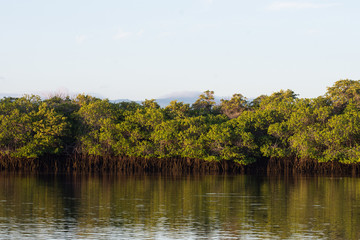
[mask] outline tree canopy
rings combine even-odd
[[[270,95],[263,95],[250,101],[238,92],[229,99],[223,99],[220,104],[216,104],[213,91],[206,90],[193,105],[174,100],[166,108],[161,108],[154,99],[145,101],[141,104],[130,102],[114,103],[106,99],[101,99],[82,94],[73,99],[57,95],[44,100],[37,96],[26,96],[18,98],[4,98],[0,100],[0,155],[16,158],[40,158],[47,155],[76,154],[86,157],[92,156],[109,158],[119,156],[168,159],[179,157],[214,161],[227,160],[246,165],[264,158],[299,159],[323,162],[336,161],[344,163],[355,163],[360,161],[360,81],[346,80],[337,81],[323,96],[310,99],[299,98],[292,90],[281,90]]]

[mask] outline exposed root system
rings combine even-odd
[[[187,174],[185,173],[193,174],[197,173],[206,174],[221,174],[225,173],[240,174],[246,173],[267,174],[342,174],[360,175],[360,164],[343,164],[336,162],[332,162],[320,163],[314,160],[308,159],[279,159],[261,160],[249,165],[241,165],[232,161],[206,161],[199,159],[179,158],[163,159],[153,158],[149,159],[130,157],[106,158],[83,156],[73,156],[69,158],[60,157],[56,158],[49,156],[41,159],[20,159],[4,157],[0,158],[0,169],[7,171],[45,172],[50,173],[65,172],[70,173],[74,172],[85,173],[90,173],[103,172],[129,174],[142,173]]]

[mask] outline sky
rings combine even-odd
[[[69,94],[84,93],[104,98],[140,100],[211,90],[218,96],[230,96],[235,93],[240,93],[249,98],[271,93],[284,89],[291,89],[302,97],[316,97],[324,94],[327,88],[340,79],[360,80],[360,0],[296,0],[288,1],[258,0],[254,1],[242,0],[98,0],[0,0],[0,94],[45,94],[62,93]]]

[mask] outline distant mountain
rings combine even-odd
[[[156,101],[162,108],[167,106],[169,105],[171,101],[176,100],[179,102],[182,102],[191,104],[195,102],[197,98],[189,97],[184,97],[174,98],[170,97],[168,98],[163,98],[155,99]],[[131,102],[133,101],[140,104],[145,100],[138,101],[140,100],[136,101],[128,99],[117,99],[115,100],[111,100],[109,101],[114,103],[125,102]]]
[[[169,105],[171,101],[176,100],[179,102],[182,102],[186,104],[193,104],[199,97],[202,92],[178,92],[180,93],[176,93],[170,94],[161,98],[155,99],[158,104],[163,108]],[[135,102],[139,104],[141,104],[144,100],[119,99],[118,99],[114,100],[110,100],[110,102],[116,103],[123,102]],[[8,93],[0,93],[0,99],[6,97],[15,97],[15,98],[24,96],[24,94]],[[221,99],[231,99],[231,97],[225,97],[215,96],[215,101],[218,105],[221,101]],[[251,101],[254,99],[252,98],[247,101]],[[96,94],[94,94],[90,96],[94,96]]]
[[[20,97],[24,95],[12,93],[0,93],[0,98],[9,97],[14,97],[15,98],[16,97]]]
[[[197,96],[195,97],[174,97],[162,98],[156,99],[156,101],[161,107],[165,107],[169,105],[171,101],[176,100],[179,102],[182,102],[186,104],[190,104],[190,105],[196,102],[196,101],[199,97]],[[217,104],[221,102],[219,101],[224,98],[216,96],[215,97],[215,101]]]
[[[163,108],[169,105],[171,101],[176,100],[179,102],[182,102],[186,104],[193,104],[199,98],[200,94],[203,94],[200,92],[186,92],[182,93],[177,93],[166,96],[161,98],[155,99],[158,104]],[[116,103],[123,102],[135,102],[139,104],[141,104],[144,100],[119,99],[118,99],[114,100],[110,100],[110,102]],[[4,93],[0,93],[0,99],[6,97],[15,97],[15,98],[24,96],[24,94],[14,94],[16,93],[10,94]],[[221,101],[221,99],[231,99],[231,97],[225,97],[215,96],[215,101],[218,105]],[[251,101],[254,99],[252,98],[247,101]]]
[[[197,97],[170,97],[166,98],[162,98],[156,99],[156,101],[161,107],[165,107],[169,105],[171,101],[177,100],[178,102],[182,102],[186,104],[190,104],[194,103],[197,99]]]
[[[182,102],[186,104],[192,104],[200,97],[198,96],[202,93],[199,93],[199,95],[193,96],[186,95],[184,96],[172,96],[161,98],[155,99],[158,104],[163,108],[169,105],[171,101],[176,100],[179,102]],[[110,101],[116,103],[123,102],[130,102],[134,100],[126,99],[118,99],[116,100],[112,100]],[[216,103],[220,103],[220,100],[224,98],[215,96],[215,99]],[[133,101],[140,104],[144,101]]]
[[[191,104],[195,102],[198,98],[201,93],[202,92],[194,91],[185,91],[181,92],[177,92],[166,95],[161,98],[156,99],[157,103],[162,107],[165,107],[169,105],[171,101],[177,100],[178,102],[182,102],[186,104]]]
[[[110,102],[116,103],[123,102],[131,102],[134,100],[126,99],[118,99],[114,100],[110,100]],[[143,101],[135,101],[134,102],[140,103]]]

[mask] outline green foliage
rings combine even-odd
[[[33,96],[26,96],[16,99],[9,99],[9,98],[1,100],[0,105],[0,147],[2,155],[9,155],[13,157],[24,158],[35,158],[40,157],[46,154],[55,154],[60,153],[63,147],[61,137],[65,134],[67,126],[66,119],[63,115],[55,112],[54,109],[49,108],[46,102],[41,102],[39,97]]]
[[[184,118],[190,116],[190,105],[188,104],[184,104],[183,102],[179,102],[176,100],[170,102],[170,105],[166,106],[165,109],[167,115],[169,119],[180,118]]]
[[[117,115],[115,105],[111,103],[107,100],[103,100],[83,95],[79,95],[74,102],[80,106],[77,114],[81,124],[80,128],[78,130],[77,137],[78,141],[76,150],[82,154],[98,156],[108,156],[112,155],[113,150],[112,148],[114,141],[112,132],[115,130],[116,118]]]
[[[26,96],[19,98],[4,98],[0,100],[0,155],[21,158],[40,158],[50,154],[79,154],[84,157],[110,158],[120,156],[151,158],[175,158],[179,157],[215,161],[226,160],[246,165],[263,158],[315,160],[320,162],[337,161],[344,163],[355,163],[360,161],[360,81],[340,80],[330,87],[325,95],[311,99],[299,99],[292,90],[282,90],[269,96],[263,95],[248,103],[241,94],[234,94],[230,100],[222,100],[220,105],[216,107],[213,91],[205,91],[192,106],[174,100],[166,108],[161,108],[154,99],[145,101],[141,104],[130,102],[116,103],[81,94],[74,99],[68,97],[54,96],[48,99],[42,100],[37,96]]]
[[[158,103],[157,103],[155,99],[151,99],[151,100],[146,99],[144,102],[142,102],[143,107],[148,108],[159,109],[160,107]]]
[[[334,107],[338,112],[340,112],[344,110],[349,102],[351,101],[355,103],[360,104],[360,82],[359,80],[357,81],[345,79],[346,80],[341,80],[336,82],[332,87],[328,87],[327,91],[326,96],[327,97],[331,100]]]
[[[222,99],[220,109],[221,107],[221,112],[230,118],[230,119],[238,117],[240,114],[248,108],[248,104],[245,97],[243,95],[239,94],[234,94],[230,100],[228,100]]]
[[[198,114],[200,115],[204,115],[212,113],[213,108],[215,105],[216,104],[214,98],[214,91],[207,90],[202,94],[199,97],[196,102],[192,105],[192,109]]]
[[[296,94],[290,90],[276,92],[269,96],[261,96],[254,105],[256,106],[253,110],[253,124],[255,128],[260,150],[263,156],[273,158],[282,158],[291,157],[291,153],[288,144],[288,139],[291,134],[287,125],[287,121],[290,117],[296,107],[297,101]]]

